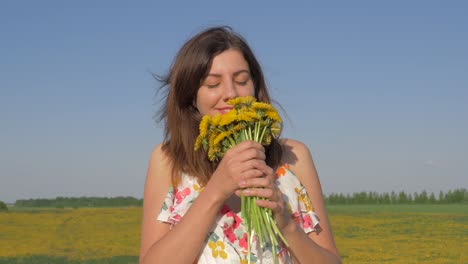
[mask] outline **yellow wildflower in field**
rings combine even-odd
[[[467,205],[462,205],[453,213],[428,213],[414,212],[412,206],[393,206],[389,205],[361,206],[346,205],[328,207],[330,220],[336,243],[345,264],[369,263],[409,264],[424,263],[438,264],[449,263],[468,263],[468,225]],[[69,258],[73,260],[104,259],[116,256],[138,256],[141,219],[141,208],[121,208],[57,209],[41,209],[30,212],[0,212],[0,257],[21,257],[35,255],[43,255]],[[426,205],[436,211],[442,211],[450,205]],[[213,248],[220,257],[222,246],[214,244]],[[380,212],[373,209],[379,208]]]
[[[381,263],[404,264],[429,263],[433,264],[452,263],[468,263],[468,242],[467,238],[468,230],[466,223],[468,219],[468,214],[393,212],[371,212],[365,210],[346,213],[330,214],[330,219],[335,237],[336,243],[342,257],[343,263],[353,264],[362,263]],[[385,205],[375,205],[374,207],[385,207]],[[347,205],[342,207],[352,207],[354,205]]]
[[[0,257],[15,257],[37,255],[43,255],[59,257],[67,257],[71,259],[83,260],[125,255],[130,256],[137,256],[139,252],[139,244],[141,217],[141,208],[127,207],[129,208],[93,208],[48,210],[28,212],[14,212],[0,213]]]

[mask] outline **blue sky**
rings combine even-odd
[[[189,37],[208,26],[229,25],[244,36],[251,45],[263,67],[273,96],[283,107],[288,118],[283,135],[303,141],[311,149],[325,193],[367,191],[442,191],[468,186],[468,48],[468,5],[463,1],[352,1],[264,4],[257,1],[172,3],[113,1],[3,1],[0,6],[0,200],[10,202],[20,199],[65,196],[132,196],[141,198],[149,155],[153,147],[162,140],[162,126],[151,119],[159,104],[155,94],[158,85],[150,73],[164,74],[178,49]]]

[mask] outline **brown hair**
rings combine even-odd
[[[204,150],[194,151],[194,145],[198,132],[198,126],[202,117],[194,105],[199,87],[208,74],[214,57],[229,49],[235,49],[241,52],[249,67],[253,82],[257,100],[267,103],[272,103],[268,93],[262,70],[252,51],[244,39],[233,31],[229,26],[210,28],[194,36],[185,43],[179,51],[167,75],[157,78],[162,83],[161,88],[167,88],[166,99],[159,112],[159,121],[164,121],[165,126],[164,135],[164,142],[162,148],[172,161],[172,184],[176,187],[179,182],[181,172],[196,177],[201,184],[205,185],[218,165],[209,161]],[[280,162],[282,151],[279,141],[273,140],[271,145],[266,148],[267,164],[271,167],[276,167]]]

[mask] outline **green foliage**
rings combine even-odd
[[[451,190],[446,193],[440,192],[437,200],[434,193],[429,194],[424,190],[420,193],[414,192],[414,194],[402,192],[397,193],[393,191],[390,193],[364,192],[356,192],[351,195],[351,194],[333,193],[324,196],[325,202],[328,205],[353,204],[468,204],[468,192],[465,188]]]
[[[451,190],[445,193],[441,190],[437,195],[433,193],[429,193],[424,190],[419,193],[406,193],[402,191],[398,192],[392,191],[391,193],[363,192],[356,192],[352,194],[334,193],[324,196],[326,205],[366,204],[468,204],[468,190],[464,188],[459,189]],[[144,200],[131,197],[114,197],[110,198],[106,197],[58,197],[54,199],[37,199],[17,200],[14,205],[15,208],[54,208],[58,209],[71,208],[94,207],[119,207],[134,206],[141,207]],[[0,210],[8,210],[6,204],[0,201]]]
[[[340,204],[338,205],[327,205],[327,212],[331,215],[339,214],[342,215],[359,215],[363,217],[368,216],[374,213],[420,213],[424,214],[431,213],[455,215],[466,215],[462,216],[464,223],[468,223],[467,221],[468,204],[357,204],[353,205],[345,204]]]
[[[137,206],[142,206],[143,200],[132,197],[115,197],[111,198],[105,197],[58,197],[54,199],[38,199],[16,200],[14,207],[51,207],[60,209],[61,208],[71,208],[94,207],[114,207]]]
[[[7,205],[2,201],[0,201],[0,211],[7,211],[8,209]]]

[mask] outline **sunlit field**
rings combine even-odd
[[[468,205],[341,205],[328,207],[336,242],[342,256],[343,263],[468,263]],[[138,257],[141,216],[141,208],[135,207],[122,208],[45,209],[25,209],[19,210],[11,209],[7,212],[0,212],[0,263],[137,263]]]
[[[468,263],[468,206],[464,205],[366,205],[348,205],[344,206],[329,206],[330,218],[335,236],[336,243],[340,251],[344,263]]]
[[[108,260],[112,257],[117,256],[111,263],[136,263],[139,247],[139,239],[141,219],[141,208],[133,207],[126,208],[91,208],[75,209],[31,210],[0,213],[0,257],[17,257],[36,256],[28,259],[33,261],[28,263],[63,263],[65,258],[77,261],[102,259],[94,263],[104,263],[103,259]],[[0,263],[16,263],[12,259],[4,260],[0,259]],[[38,256],[55,257],[55,262]]]

